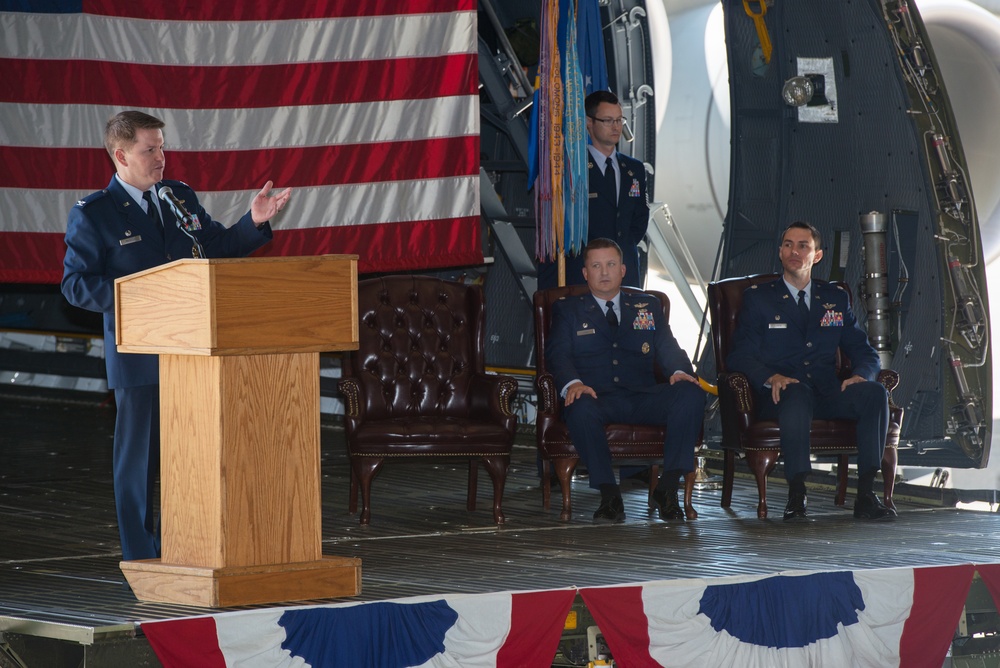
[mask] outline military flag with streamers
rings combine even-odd
[[[584,97],[592,91],[607,88],[608,82],[597,0],[547,0],[543,4],[541,23],[542,41],[539,66],[539,88],[536,92],[532,118],[529,181],[535,188],[537,231],[536,256],[543,261],[551,261],[566,253],[578,254],[588,239],[588,205],[587,134],[585,128]]]

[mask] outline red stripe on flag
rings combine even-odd
[[[242,2],[234,6],[230,3],[200,2],[188,2],[177,4],[126,2],[118,0],[83,0],[83,13],[107,16],[160,20],[215,21],[265,21],[305,19],[335,17],[339,18],[373,16],[437,13],[456,11],[472,11],[476,9],[476,0],[321,0],[314,2]]]
[[[140,628],[149,641],[158,658],[165,668],[226,668],[225,658],[218,645],[217,632],[214,618],[209,617],[181,619],[160,622],[143,622]]]
[[[291,256],[329,254],[358,254],[360,273],[425,270],[429,269],[482,264],[483,258],[481,247],[479,221],[477,217],[396,223],[313,228],[287,231],[275,230],[273,241],[258,252],[257,256]]]
[[[65,252],[64,234],[58,233],[2,232],[0,236],[0,283],[59,284],[62,278],[62,264]]]
[[[475,94],[478,86],[477,57],[474,53],[447,56],[364,61],[210,67],[199,66],[152,65],[90,60],[52,60],[0,59],[0,67],[9,83],[0,93],[2,102],[44,104],[87,104],[153,108],[221,109],[231,109],[338,104],[395,100],[425,99]]]
[[[269,178],[281,187],[306,187],[441,178],[476,174],[479,170],[478,135],[414,141],[234,151],[167,151],[165,178],[181,179],[200,192],[258,189]],[[74,190],[96,190],[106,186],[114,170],[109,156],[104,149],[0,146],[0,160],[7,172],[0,186],[12,188],[44,188]]]
[[[900,666],[941,666],[951,644],[960,613],[965,603],[975,570],[972,564],[954,566],[913,568],[914,588],[913,603],[901,635],[899,652]]]
[[[497,668],[518,668],[524,666],[549,666],[555,656],[564,626],[567,614],[576,594],[574,590],[557,590],[540,592],[518,593],[512,595],[511,626],[507,637],[497,656],[496,663]]]
[[[579,591],[600,629],[617,665],[628,667],[648,667],[661,665],[650,656],[649,623],[645,614],[641,585],[628,587],[588,588]]]

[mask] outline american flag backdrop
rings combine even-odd
[[[132,0],[0,0],[0,282],[57,283],[61,280],[66,216],[77,199],[106,186],[114,170],[102,142],[106,119],[124,109],[139,109],[165,120],[166,178],[180,179],[194,187],[211,216],[229,226],[248,210],[251,197],[269,179],[294,189],[291,202],[273,223],[275,237],[263,255],[358,254],[360,272],[402,271],[482,263],[479,223],[479,125],[476,0],[333,0],[299,3],[245,1],[156,3]]]

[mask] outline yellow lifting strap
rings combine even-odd
[[[743,6],[746,14],[753,20],[760,43],[764,62],[769,63],[771,58],[772,50],[772,46],[767,27],[764,18],[767,11],[765,0],[743,0]],[[753,13],[750,4],[755,1],[759,8],[759,13]]]
[[[712,384],[703,378],[697,375],[698,385],[706,392],[714,396],[718,396],[718,386]]]

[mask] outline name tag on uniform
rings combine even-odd
[[[596,198],[598,197],[598,193],[594,192],[587,193],[589,198]]]
[[[137,236],[125,238],[119,240],[119,245],[123,246],[138,242],[142,239],[141,235],[137,235]]]
[[[782,322],[778,322],[776,323],[769,323],[769,329],[786,329],[787,327],[787,323]]]
[[[581,336],[593,334],[595,333],[595,329],[592,328],[588,329],[581,330],[577,332],[577,336]]]

